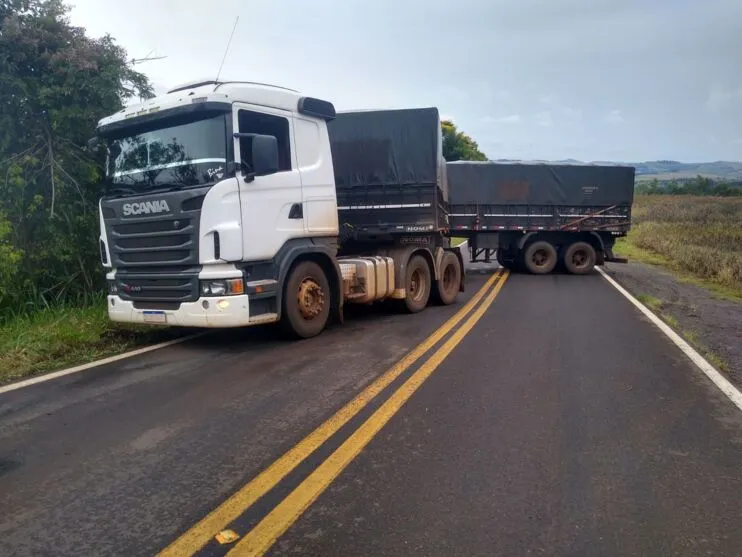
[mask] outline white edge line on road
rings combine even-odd
[[[606,273],[603,269],[596,267],[605,279],[635,306],[686,354],[690,360],[742,411],[742,393],[687,342],[663,321]]]
[[[205,331],[153,345],[147,346],[92,362],[46,374],[0,387],[0,394],[6,393],[40,383],[46,382],[61,377],[73,374],[104,365],[181,343],[203,336],[210,331]]]

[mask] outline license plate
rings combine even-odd
[[[167,317],[165,311],[143,311],[143,318],[144,322],[151,323],[167,323]]]

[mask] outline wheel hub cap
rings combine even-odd
[[[300,285],[298,293],[298,304],[301,315],[306,319],[310,319],[314,318],[320,314],[324,306],[325,297],[321,287],[312,278],[306,278]]]

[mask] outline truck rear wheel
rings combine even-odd
[[[331,303],[331,294],[328,280],[323,270],[317,263],[310,261],[302,261],[294,268],[287,282],[282,302],[282,323],[286,332],[294,338],[311,338],[321,333],[325,328],[329,318]]]
[[[557,252],[554,246],[550,243],[546,241],[536,241],[526,247],[524,254],[524,266],[531,274],[547,274],[553,271],[556,265],[558,258]]]
[[[597,256],[594,248],[589,244],[585,242],[576,242],[565,248],[563,262],[566,269],[569,273],[579,275],[587,274],[593,270]]]
[[[435,290],[433,291],[436,302],[443,305],[450,305],[455,301],[459,290],[462,272],[458,258],[452,252],[445,252],[442,258],[441,263],[440,274],[441,278],[437,281]]]
[[[515,251],[508,251],[506,252],[501,249],[497,250],[496,258],[499,265],[504,268],[509,270],[514,271],[518,270],[518,262],[519,252]]]
[[[404,301],[404,307],[407,312],[412,313],[416,313],[421,311],[427,306],[431,292],[431,273],[427,262],[421,255],[415,255],[410,260],[407,266],[405,284],[406,296]]]

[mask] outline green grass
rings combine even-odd
[[[678,332],[681,332],[680,324],[676,318],[672,316],[665,313],[659,314],[663,320],[673,329]]]
[[[742,199],[682,196],[637,196],[633,209],[633,227],[627,238],[620,239],[616,245],[615,252],[630,259],[664,267],[673,271],[684,281],[704,287],[714,292],[717,296],[738,301],[742,300]]]
[[[466,238],[456,237],[451,237],[451,245],[452,247],[456,247],[461,244],[467,240]]]
[[[649,308],[654,312],[658,312],[662,308],[663,302],[658,298],[645,294],[640,294],[636,296],[639,301]]]
[[[0,384],[113,355],[135,347],[170,339],[182,334],[178,329],[131,326],[117,326],[108,320],[105,300],[101,299],[98,303],[79,308],[63,307],[44,310],[33,314],[13,317],[0,325]]]

